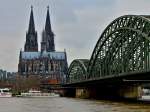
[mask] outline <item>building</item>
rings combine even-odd
[[[16,73],[14,72],[9,72],[5,70],[1,69],[0,70],[0,81],[11,81],[15,79],[16,75]]]
[[[19,75],[28,77],[29,76],[38,76],[43,77],[48,79],[49,83],[63,83],[66,79],[67,71],[68,67],[67,60],[67,55],[65,50],[62,52],[55,51],[54,34],[52,30],[51,25],[49,11],[49,6],[47,9],[46,21],[44,30],[42,32],[41,46],[41,50],[39,52],[38,49],[38,37],[37,32],[35,29],[34,19],[33,12],[33,7],[31,7],[31,11],[30,16],[28,31],[26,33],[26,41],[24,47],[24,51],[22,51],[21,49],[19,58],[18,71]]]

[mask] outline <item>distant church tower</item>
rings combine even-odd
[[[52,32],[50,18],[49,11],[49,7],[47,7],[47,14],[46,19],[45,28],[42,33],[41,49],[41,51],[45,51],[44,50],[48,52],[52,52],[55,51],[54,37],[54,33]]]
[[[67,57],[66,51],[55,51],[54,36],[54,34],[51,27],[50,16],[49,11],[49,7],[47,7],[47,11],[45,27],[42,33],[41,47],[41,51],[38,51],[38,46],[37,33],[35,29],[33,13],[33,9],[31,6],[31,11],[30,15],[29,26],[28,30],[26,34],[26,40],[23,52],[22,50],[20,51],[18,69],[18,73],[20,76],[24,76],[28,77],[33,76],[40,76],[41,84],[61,84],[65,82],[68,74],[68,70]]]
[[[34,20],[33,13],[33,8],[31,5],[31,10],[29,24],[28,30],[26,34],[26,40],[24,48],[25,53],[26,52],[37,52],[38,50],[37,34],[37,32],[35,30]]]

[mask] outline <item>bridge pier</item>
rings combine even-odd
[[[124,98],[131,99],[138,99],[141,95],[142,88],[141,85],[132,85],[134,84],[130,85],[112,86],[111,85],[99,86],[97,85],[84,87],[80,87],[68,88],[65,90],[64,89],[64,94],[63,96],[67,97],[82,98],[86,99],[90,98],[97,99],[120,99]]]
[[[87,88],[76,88],[76,98],[89,98],[90,96],[90,90]]]
[[[114,99],[120,96],[116,94],[118,93],[117,92],[118,88],[106,86],[107,87],[100,87],[94,86],[96,87],[90,86],[92,87],[82,87],[68,88],[65,90],[64,91],[64,96],[67,97],[82,98],[86,99],[88,98],[99,99],[103,99],[101,98],[105,99],[107,98],[110,99]]]
[[[76,90],[75,97],[78,98],[86,98],[101,99],[114,99],[119,97],[117,94],[117,92],[118,88],[106,86],[107,87],[103,87],[93,86],[95,87],[91,86],[92,87],[88,86],[90,87],[86,87],[78,88],[80,87],[76,88]]]
[[[121,86],[120,90],[119,91],[119,96],[125,98],[134,99],[138,99],[141,95],[142,87],[138,85],[131,85],[129,86]]]
[[[77,87],[75,88],[68,88],[64,90],[64,94],[63,95],[64,97],[68,97],[81,98],[90,98],[91,97],[91,93],[94,93],[91,91],[92,90],[86,87]]]

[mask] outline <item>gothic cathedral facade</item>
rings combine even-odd
[[[47,8],[47,13],[45,27],[42,33],[41,45],[41,49],[42,50],[38,51],[38,37],[37,32],[35,29],[34,18],[33,13],[33,9],[31,6],[31,10],[29,24],[28,30],[26,34],[26,41],[24,47],[24,51],[20,50],[18,69],[18,73],[19,75],[29,77],[27,76],[37,75],[39,76],[48,78],[52,83],[64,83],[66,79],[68,67],[67,60],[67,55],[65,50],[62,52],[55,51],[54,34],[51,27],[50,17],[49,12],[49,8]]]

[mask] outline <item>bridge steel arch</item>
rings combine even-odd
[[[77,59],[73,61],[70,65],[68,72],[69,75],[68,80],[67,82],[70,83],[79,82],[83,80],[87,80],[87,68],[89,60],[87,59]]]
[[[110,77],[121,75],[126,73],[137,72],[141,72],[145,71],[150,70],[150,20],[150,16],[146,16],[142,15],[141,16],[135,15],[126,15],[120,17],[116,19],[108,25],[100,37],[95,47],[90,60],[87,72],[88,72],[88,79],[92,79]]]
[[[88,80],[101,79],[109,77],[113,77],[120,76],[124,74],[132,73],[149,71],[150,69],[150,16],[142,15],[125,15],[116,19],[109,24],[105,29],[98,40],[91,56],[90,60],[82,60],[78,59],[73,61],[70,66],[69,69],[69,79],[70,83],[79,82]],[[88,61],[88,64],[84,64],[87,63]]]

